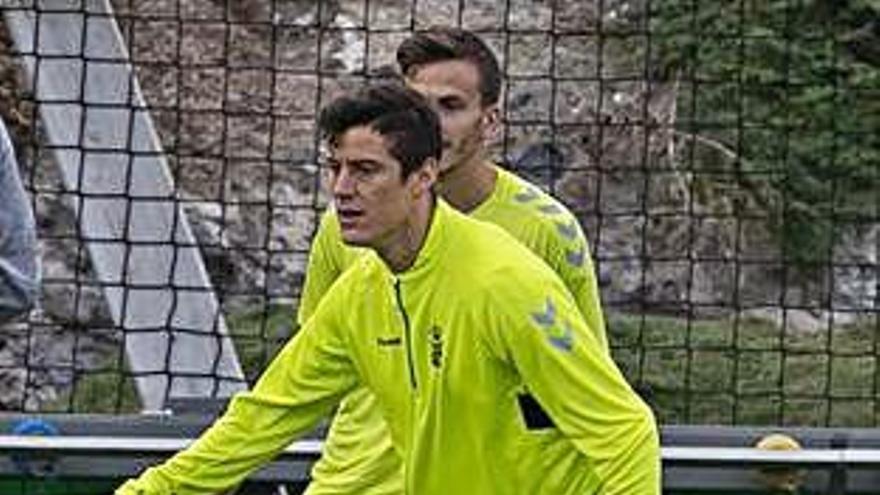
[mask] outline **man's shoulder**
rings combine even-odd
[[[580,244],[583,234],[577,219],[573,212],[561,202],[536,185],[531,183],[509,171],[499,170],[499,185],[501,189],[492,206],[474,215],[478,219],[496,224],[503,228],[516,238],[534,250],[542,251],[541,246],[569,246],[573,243]]]
[[[350,309],[354,301],[359,301],[367,291],[375,290],[383,279],[384,273],[381,262],[373,252],[367,252],[357,257],[333,282],[321,299],[322,305],[325,300],[330,300],[332,305],[343,306]]]
[[[467,259],[470,276],[486,276],[491,272],[517,270],[531,264],[527,261],[533,258],[537,261],[541,256],[518,235],[502,224],[458,214],[460,228],[456,233],[457,240],[455,244],[458,251],[456,259]]]
[[[319,232],[332,232],[335,230],[338,237],[338,232],[339,232],[337,216],[335,210],[332,205],[328,205],[321,214],[318,226]]]
[[[387,276],[387,271],[379,257],[374,251],[367,249],[357,249],[358,254],[345,269],[340,279],[346,278],[358,281],[379,277]]]
[[[574,215],[566,205],[536,184],[532,183],[510,171],[499,169],[499,187],[503,188],[497,199],[497,207],[504,210],[510,210],[527,219],[548,223],[559,217],[574,218]]]
[[[448,300],[457,302],[466,301],[468,307],[480,307],[484,304],[503,311],[514,310],[509,306],[517,301],[531,300],[536,293],[546,290],[550,287],[559,286],[558,276],[542,257],[503,228],[490,222],[482,221],[457,213],[452,228],[454,242],[448,244],[444,253],[449,267],[466,265],[466,270],[451,269],[442,271],[444,280],[443,289],[449,295]]]
[[[361,257],[369,249],[349,246],[344,243],[340,229],[337,215],[334,208],[328,207],[324,212],[321,217],[315,237],[316,241],[314,249],[331,253],[340,269],[346,269],[354,264],[355,260]]]

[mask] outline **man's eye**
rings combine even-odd
[[[439,105],[442,110],[452,111],[461,110],[464,106],[462,102],[458,100],[454,99],[442,99],[439,101]]]
[[[354,168],[354,172],[360,176],[367,176],[371,175],[376,172],[376,167],[368,165],[359,165]]]

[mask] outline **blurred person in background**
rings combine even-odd
[[[34,217],[20,177],[14,150],[4,122],[0,118],[0,324],[22,316],[34,306],[38,295],[39,281],[39,267]]]

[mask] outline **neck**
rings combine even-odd
[[[376,249],[379,256],[394,273],[403,272],[412,266],[423,246],[429,230],[435,208],[435,201],[429,194],[424,201],[420,201],[414,208],[412,213],[402,227],[393,233],[389,241],[382,247]]]
[[[438,193],[452,206],[463,213],[469,213],[485,201],[491,194],[494,189],[497,176],[497,171],[492,163],[483,159],[479,159],[471,163],[463,164],[452,168],[441,175],[436,186]]]

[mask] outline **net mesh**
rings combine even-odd
[[[665,424],[877,426],[880,403],[878,260],[880,193],[878,8],[868,0],[839,3],[820,0],[507,1],[350,0],[326,1],[114,0],[109,11],[101,1],[0,1],[6,23],[0,27],[0,109],[15,138],[23,176],[38,218],[44,272],[42,308],[0,335],[0,404],[7,410],[126,413],[143,407],[136,384],[142,376],[164,376],[164,397],[173,396],[174,376],[214,378],[204,394],[223,394],[223,382],[252,381],[290,335],[310,240],[325,202],[316,161],[315,113],[332,97],[393,73],[395,47],[415,30],[449,23],[479,32],[501,58],[506,87],[502,100],[503,130],[492,146],[497,160],[554,193],[579,216],[592,247],[616,361]],[[243,376],[225,370],[220,354],[200,370],[178,365],[171,344],[191,335],[220,343],[225,328],[231,335]],[[93,54],[89,45],[102,39],[87,28],[101,18],[116,23],[126,58]],[[124,350],[136,335],[163,336],[164,358],[136,367]],[[39,72],[69,62],[82,69],[50,92],[38,87]],[[218,310],[199,331],[178,312],[215,300]],[[150,215],[170,217],[168,235],[139,237],[135,225]],[[124,211],[119,229],[99,232],[87,226],[100,221],[101,199],[105,209]],[[138,291],[159,291],[170,308],[159,318],[143,307]],[[138,182],[142,163],[161,164],[171,180]],[[77,26],[57,49],[47,49],[56,22]],[[65,141],[45,122],[52,107],[73,137]],[[106,265],[116,255],[159,262],[139,271],[133,262]],[[209,286],[179,276],[202,262]],[[155,141],[137,129],[149,120],[155,128]],[[71,152],[78,166],[64,169]],[[102,257],[101,244],[118,249]],[[25,16],[36,29],[22,30]],[[108,76],[121,67],[126,77]]]

